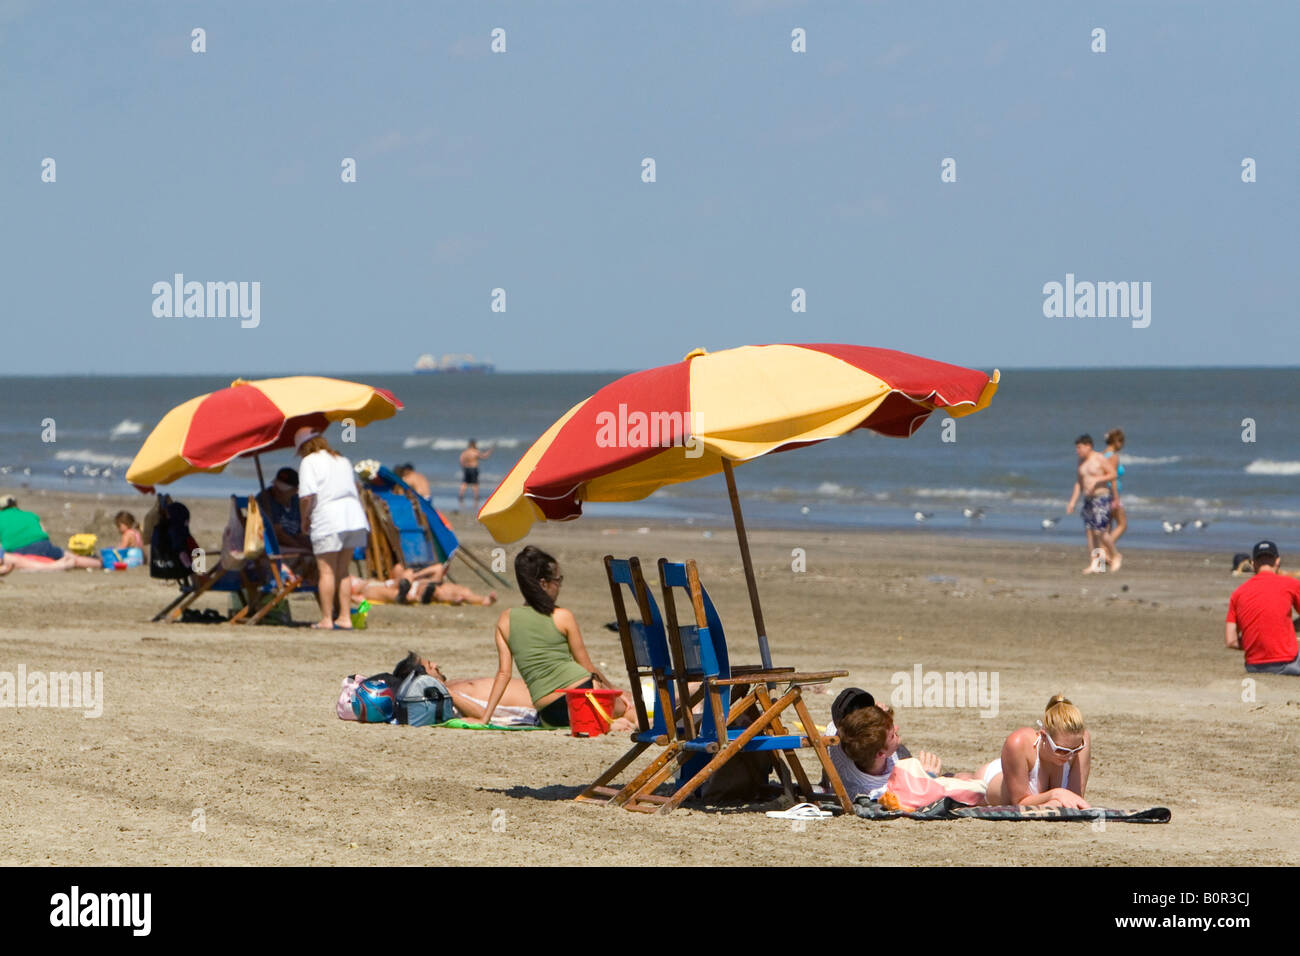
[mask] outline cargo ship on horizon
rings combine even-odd
[[[495,372],[495,367],[492,363],[478,360],[471,354],[444,354],[439,358],[427,353],[419,357],[414,368],[414,373],[475,373],[482,374]]]

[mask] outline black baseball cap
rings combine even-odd
[[[839,694],[831,706],[831,713],[832,719],[838,726],[849,713],[875,704],[875,700],[872,694],[862,689],[854,687],[846,689]]]
[[[1259,560],[1264,557],[1279,557],[1279,551],[1277,545],[1273,542],[1269,540],[1262,540],[1255,544],[1252,553],[1252,560]]]
[[[298,487],[299,483],[299,478],[296,470],[289,467],[282,467],[276,474],[275,479],[293,487]]]

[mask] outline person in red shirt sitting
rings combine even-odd
[[[1277,573],[1281,561],[1276,543],[1265,540],[1255,544],[1252,554],[1255,575],[1235,590],[1230,599],[1225,628],[1226,648],[1245,651],[1245,671],[1300,676],[1300,644],[1292,617],[1292,611],[1300,613],[1300,581]]]

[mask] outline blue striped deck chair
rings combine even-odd
[[[665,628],[675,675],[701,674],[705,704],[698,732],[680,742],[674,758],[648,777],[636,792],[624,798],[623,805],[631,811],[669,813],[687,799],[738,753],[782,753],[794,771],[806,800],[815,801],[816,796],[795,752],[810,747],[818,758],[843,811],[852,813],[852,805],[826,748],[838,739],[821,734],[813,721],[802,696],[802,687],[848,675],[846,671],[798,673],[788,668],[765,670],[731,668],[722,622],[710,597],[700,584],[695,562],[673,563],[660,558],[659,569],[664,602]],[[680,627],[673,591],[686,591],[693,611],[693,626]],[[803,726],[803,734],[787,733],[779,717],[792,706]],[[654,793],[679,767],[682,773],[671,797]],[[786,690],[774,700],[767,684],[786,684]],[[753,716],[747,726],[735,726],[741,717]],[[739,700],[732,700],[733,688],[745,691]]]
[[[382,502],[384,508],[377,509],[379,521],[390,521],[397,534],[401,555],[391,554],[391,546],[377,549],[385,553],[375,555],[353,554],[356,559],[367,558],[372,576],[386,578],[394,559],[400,558],[401,563],[414,570],[434,564],[448,564],[460,546],[456,535],[430,502],[420,496],[387,467],[381,466],[375,480],[371,481],[366,489],[376,502]]]
[[[677,754],[681,733],[693,733],[688,708],[685,726],[679,729],[677,701],[689,699],[684,680],[676,686],[661,615],[646,584],[637,558],[618,559],[606,554],[604,561],[630,686],[634,697],[638,729],[632,735],[633,746],[574,799],[581,801],[617,806],[640,790],[641,785]],[[613,781],[648,748],[656,744],[665,748],[638,776],[624,786],[613,785]],[[655,693],[653,715],[648,714],[641,692],[642,682],[645,678],[651,680]],[[631,605],[637,612],[637,619],[630,617],[624,590],[630,593]]]

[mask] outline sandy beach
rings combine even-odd
[[[1130,551],[1121,574],[1083,577],[1084,548],[1036,547],[934,536],[802,530],[753,532],[753,551],[776,663],[851,672],[810,704],[822,721],[838,688],[858,684],[886,697],[897,672],[978,670],[998,674],[998,714],[981,718],[978,708],[907,707],[897,715],[905,743],[937,752],[949,770],[971,770],[996,755],[1006,733],[1039,717],[1050,694],[1063,691],[1080,706],[1092,729],[1094,752],[1088,798],[1095,806],[1171,808],[1170,825],[1136,825],[872,822],[846,816],[795,829],[758,811],[776,806],[679,811],[662,819],[578,804],[569,799],[627,747],[625,736],[578,740],[561,732],[491,733],[357,724],[338,720],[332,710],[342,676],[388,668],[409,648],[433,656],[451,677],[491,674],[493,609],[378,607],[365,632],[320,634],[307,628],[147,623],[174,591],[143,571],[10,575],[0,582],[0,671],[103,671],[103,716],[53,708],[0,710],[6,742],[0,786],[1,864],[672,864],[1300,864],[1300,815],[1292,736],[1300,705],[1300,681],[1257,674],[1253,701],[1244,701],[1242,659],[1222,648],[1222,619],[1234,580],[1223,555]],[[733,661],[758,660],[732,528],[588,518],[539,528],[528,540],[557,554],[566,575],[563,603],[575,611],[595,659],[613,675],[623,673],[600,556],[694,557],[728,625]],[[146,498],[29,492],[20,501],[43,515],[56,543],[74,531],[94,530],[109,542],[111,515],[121,506],[143,513]],[[215,546],[226,513],[223,500],[190,500],[197,540]],[[453,519],[464,543],[485,556],[493,545],[465,515]],[[312,621],[314,599],[293,599],[295,621]],[[807,571],[791,571],[793,548],[806,551]],[[221,594],[199,604],[225,608]]]

